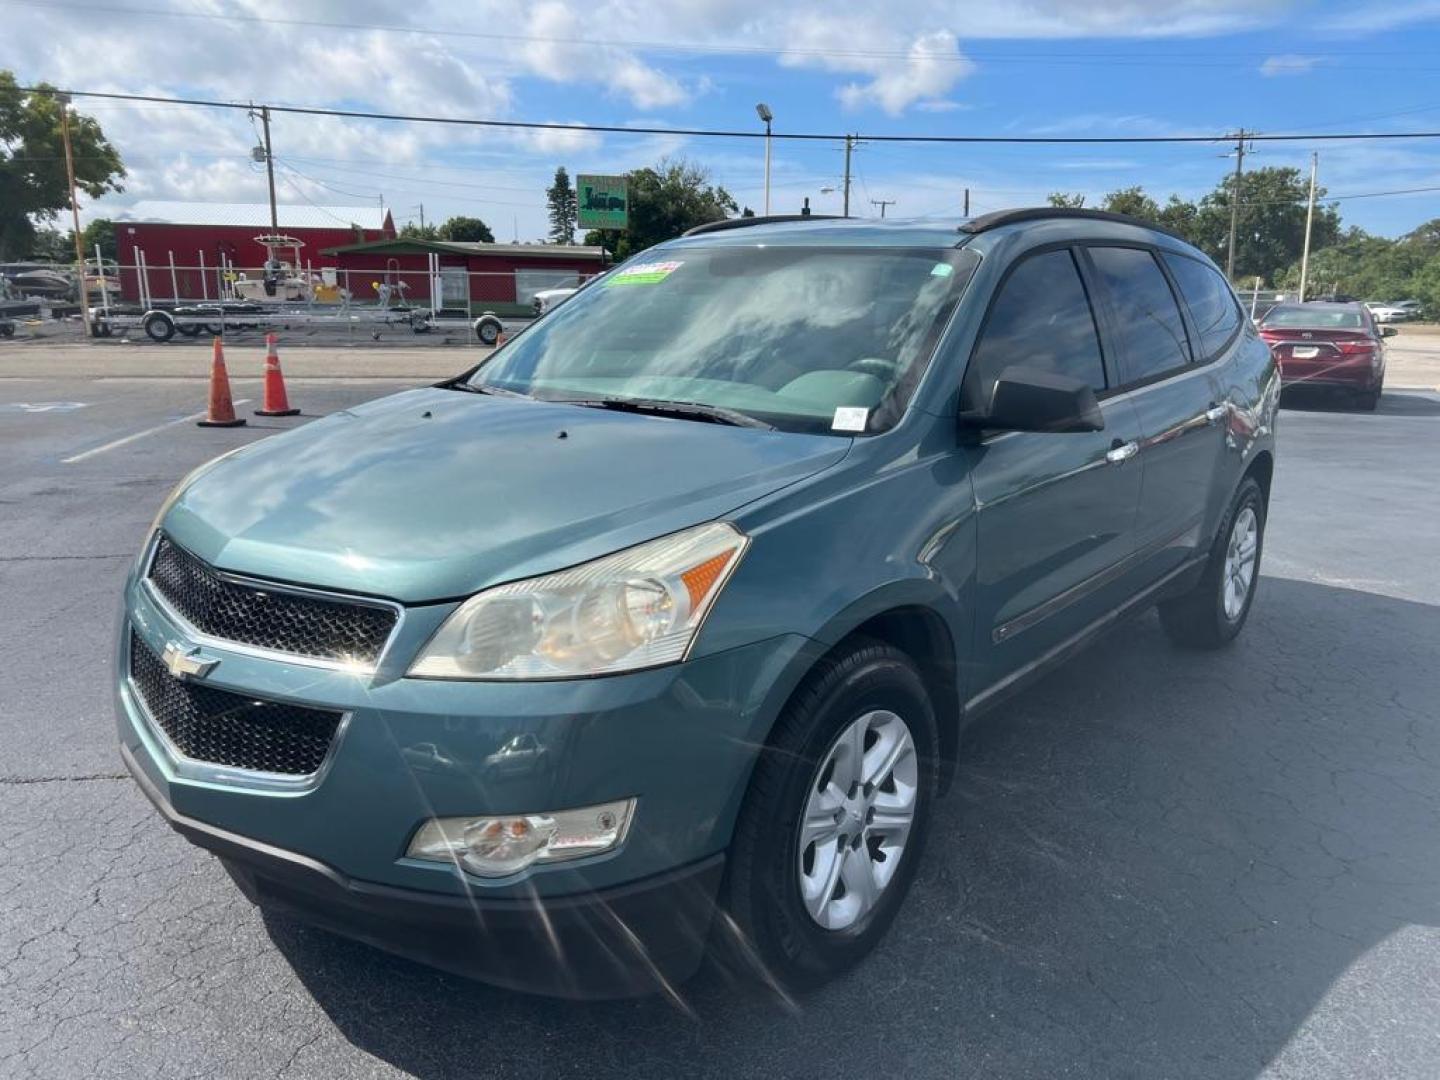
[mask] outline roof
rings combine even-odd
[[[1128,230],[1140,230],[1184,241],[1162,227],[1135,218],[1102,211],[1073,208],[1035,207],[994,212],[974,218],[888,219],[782,215],[765,218],[730,219],[697,227],[669,244],[748,245],[760,242],[847,246],[952,247],[967,243],[971,238],[998,231],[1007,226],[1043,226],[1062,230],[1067,223],[1077,226],[1089,225],[1116,238],[1135,238],[1136,234]]]
[[[387,254],[412,254],[428,252],[451,254],[501,255],[547,259],[593,259],[602,262],[608,253],[601,246],[537,244],[514,244],[429,240],[411,236],[400,236],[393,238],[341,245],[324,249],[322,253],[328,255],[360,253]]]
[[[269,203],[226,203],[141,200],[115,216],[116,222],[245,227],[268,231],[270,227]],[[276,207],[278,224],[281,229],[343,229],[355,226],[369,230],[382,230],[389,215],[386,209],[376,206],[331,206],[280,204]]]
[[[813,215],[806,217],[775,216],[767,219],[729,219],[736,223],[705,227],[677,240],[667,242],[666,247],[683,246],[746,246],[758,243],[862,247],[956,247],[967,238],[956,231],[961,218],[919,219],[836,218]]]

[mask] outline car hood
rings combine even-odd
[[[168,510],[163,527],[176,541],[223,570],[419,603],[463,596],[494,584],[564,568],[679,529],[722,517],[742,505],[839,462],[852,444],[849,439],[735,427],[430,388],[389,396],[254,444],[205,471],[183,491]]]

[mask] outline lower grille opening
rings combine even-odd
[[[179,679],[171,675],[159,657],[132,631],[129,648],[131,680],[150,717],[178,753],[191,760],[259,772],[301,777],[315,773],[323,763],[338,730],[341,714],[331,711],[263,700]]]

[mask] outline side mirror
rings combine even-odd
[[[988,400],[982,407],[961,412],[960,421],[966,428],[1059,433],[1104,430],[1104,420],[1092,388],[1079,379],[1047,371],[1015,366],[1004,369],[994,383]]]
[[[1380,331],[1382,337],[1392,337],[1397,335],[1398,329],[1392,326],[1381,326]]]

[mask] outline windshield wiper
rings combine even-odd
[[[730,426],[747,427],[773,430],[775,426],[741,411],[697,402],[636,398],[601,397],[597,398],[551,398],[546,400],[569,405],[698,420]]]
[[[458,380],[440,384],[441,388],[449,389],[478,394],[517,398],[524,398],[528,396],[518,392],[489,385],[472,383],[467,380]]]

